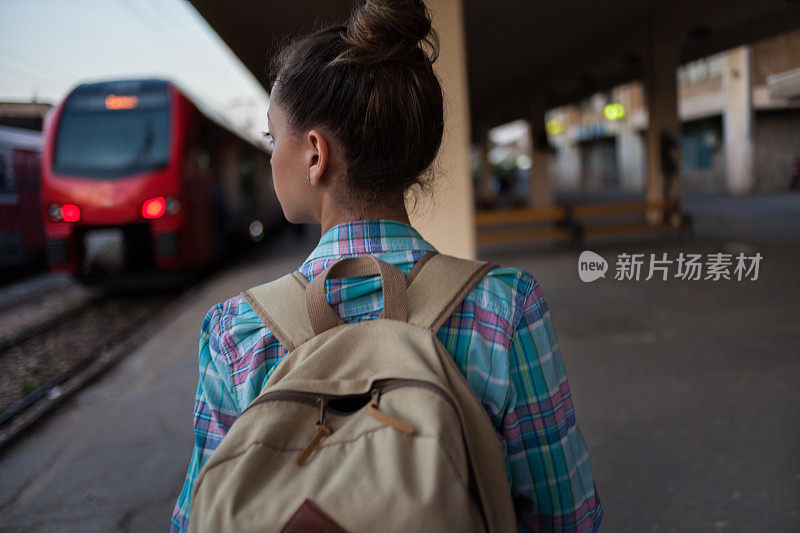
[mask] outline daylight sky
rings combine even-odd
[[[255,134],[266,128],[267,93],[186,0],[0,0],[0,101],[32,101],[58,103],[76,85],[84,81],[140,77],[166,77],[175,81],[233,122]]]

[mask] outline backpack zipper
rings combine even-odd
[[[399,388],[410,386],[424,388],[436,393],[446,401],[453,409],[458,414],[458,410],[456,405],[450,396],[440,387],[432,383],[422,380],[399,378],[392,378],[390,379],[379,380],[380,386],[378,388],[380,394]]]
[[[283,390],[266,393],[250,404],[243,413],[257,405],[271,401],[292,401],[313,406],[319,406],[319,398],[323,398],[325,405],[331,399],[340,399],[362,397],[366,394],[334,395],[299,391]],[[437,385],[422,380],[399,378],[391,378],[377,381],[367,394],[372,395],[377,390],[379,395],[398,388],[411,386],[425,388],[438,394],[457,412],[457,408],[452,398]],[[324,405],[326,410],[341,415],[347,415],[353,413],[345,413]]]
[[[345,413],[329,407],[328,402],[333,399],[340,399],[362,397],[364,394],[342,395],[335,395],[287,390],[266,393],[251,404],[245,411],[256,405],[272,401],[291,401],[319,407],[319,418],[315,425],[316,429],[315,434],[298,456],[295,463],[299,466],[303,466],[309,457],[322,441],[332,433],[331,429],[327,426],[325,417],[326,409],[337,414],[348,415],[356,412]],[[437,385],[421,380],[397,378],[390,378],[375,382],[369,392],[372,397],[366,407],[366,414],[378,421],[409,435],[415,433],[412,425],[404,421],[380,411],[378,404],[381,394],[401,387],[419,387],[433,391],[441,397],[458,413],[456,406],[450,396]]]

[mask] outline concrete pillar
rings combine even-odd
[[[548,207],[554,205],[552,186],[550,181],[549,164],[550,154],[547,149],[547,139],[545,129],[545,111],[542,96],[535,92],[531,100],[531,105],[528,120],[529,125],[532,167],[529,172],[529,184],[528,191],[530,207]]]
[[[553,165],[554,171],[552,176],[554,184],[561,190],[565,190],[576,192],[580,190],[581,174],[581,154],[578,145],[570,139],[560,143]]]
[[[642,163],[644,159],[644,144],[640,135],[635,129],[630,122],[622,125],[618,132],[616,146],[620,172],[620,189],[627,192],[640,192],[644,190],[644,175]]]
[[[575,192],[580,190],[581,183],[582,165],[580,149],[574,137],[574,129],[577,129],[580,114],[577,106],[573,104],[563,107],[550,118],[560,121],[567,127],[565,131],[553,137],[552,141],[557,148],[557,153],[553,156],[551,170],[551,185],[554,190],[565,190]]]
[[[428,198],[416,206],[409,205],[412,225],[441,252],[465,258],[476,258],[475,222],[473,201],[474,197],[470,168],[470,125],[464,24],[462,0],[429,0],[427,4],[433,14],[433,24],[439,34],[441,42],[440,56],[434,66],[442,85],[445,97],[445,128],[442,146],[434,167],[436,171],[435,196],[431,202]]]
[[[637,124],[633,117],[636,112],[640,110],[643,98],[643,91],[640,83],[629,83],[615,90],[614,100],[622,104],[626,111],[626,118],[617,124],[617,140],[616,145],[620,174],[620,188],[625,191],[638,192],[645,192],[645,170],[644,166],[645,156],[644,140],[637,130]]]
[[[752,54],[749,46],[741,46],[727,53],[725,57],[725,67],[723,73],[723,90],[725,94],[725,104],[723,120],[723,130],[726,166],[727,190],[734,194],[752,194],[755,185],[754,150],[754,119],[752,89]]]
[[[660,202],[680,198],[680,123],[678,114],[676,70],[679,64],[679,49],[673,33],[659,31],[656,21],[651,21],[645,39],[645,54],[644,77],[645,99],[648,112],[648,127],[646,137],[647,163],[646,197],[649,202]],[[647,212],[647,219],[652,224],[660,223],[663,219],[662,210],[654,209]],[[677,214],[671,222],[678,224]]]

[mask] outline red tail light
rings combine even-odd
[[[143,203],[141,213],[143,218],[148,219],[156,219],[164,216],[166,209],[166,199],[162,196],[152,198],[147,200]]]
[[[64,204],[61,208],[61,216],[63,221],[68,222],[76,222],[80,220],[80,210],[78,206],[73,204]]]

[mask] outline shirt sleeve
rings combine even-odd
[[[603,509],[597,493],[586,446],[576,422],[568,380],[547,303],[537,280],[532,280],[531,291],[526,297],[509,349],[509,390],[500,432],[504,440],[513,498],[520,531],[595,531],[599,527]]]
[[[185,532],[188,526],[192,492],[199,473],[205,463],[219,445],[240,412],[236,397],[231,387],[232,381],[230,367],[220,353],[221,335],[222,331],[220,320],[223,304],[217,304],[207,314],[203,322],[199,344],[199,380],[194,405],[194,446],[186,478],[181,493],[172,513],[171,532]]]

